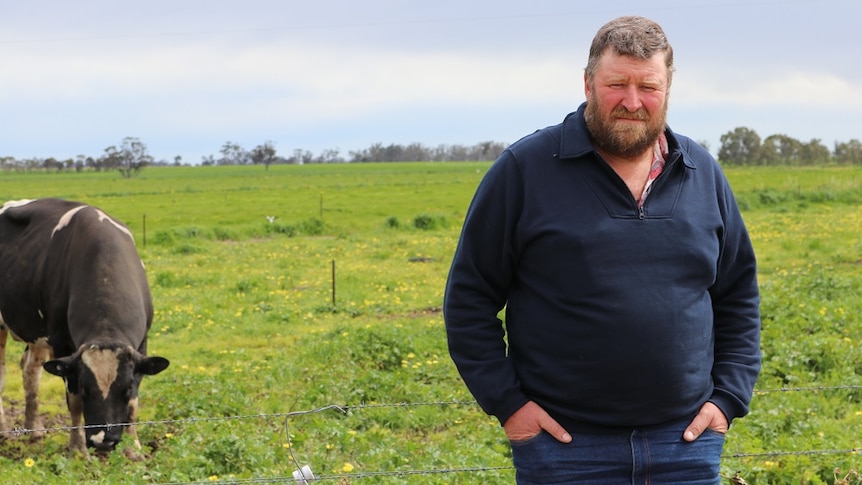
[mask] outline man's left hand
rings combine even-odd
[[[692,421],[686,429],[683,436],[684,440],[690,442],[694,441],[708,428],[722,434],[727,433],[729,425],[728,420],[720,409],[714,404],[710,402],[706,402],[701,408],[697,415]]]

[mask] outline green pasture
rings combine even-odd
[[[0,200],[62,196],[99,206],[132,228],[148,272],[157,311],[149,342],[150,353],[171,359],[171,367],[160,375],[146,378],[141,387],[141,437],[148,459],[131,463],[119,453],[88,461],[65,454],[66,430],[52,430],[43,441],[31,443],[23,436],[0,440],[0,483],[291,483],[296,464],[310,466],[322,483],[513,484],[509,447],[498,424],[474,405],[448,356],[440,307],[447,271],[467,205],[489,163],[391,163],[282,166],[148,168],[129,181],[114,173],[0,173]],[[830,484],[862,466],[862,283],[862,168],[805,168],[727,169],[758,253],[762,294],[764,367],[750,415],[733,424],[725,449],[723,472],[728,478],[737,473],[750,484]],[[68,426],[61,379],[44,375],[41,399],[47,427]],[[24,404],[18,368],[21,344],[10,343],[4,407],[16,419]]]

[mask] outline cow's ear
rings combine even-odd
[[[169,361],[163,357],[153,356],[144,358],[137,364],[137,371],[142,374],[147,375],[155,375],[166,369],[169,365]]]
[[[74,371],[72,360],[69,356],[65,358],[57,359],[48,361],[43,364],[43,368],[48,372],[54,375],[65,378],[73,375]]]

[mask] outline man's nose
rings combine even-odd
[[[624,96],[621,104],[630,112],[635,112],[642,108],[643,104],[641,100],[639,91],[635,85],[630,85],[625,88],[624,92]]]

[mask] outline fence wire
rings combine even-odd
[[[503,467],[474,467],[418,470],[413,470],[366,472],[342,474],[317,475],[313,478],[305,478],[308,483],[317,482],[355,480],[366,478],[389,477],[427,476],[437,474],[464,473],[484,473],[505,471],[510,472],[515,469],[511,466]],[[302,483],[300,478],[282,476],[278,477],[235,479],[220,479],[218,483],[223,484],[249,484],[272,483]],[[211,484],[211,481],[194,481],[190,482],[168,482],[160,485],[196,485]]]
[[[281,413],[265,413],[227,416],[211,417],[196,417],[172,419],[140,421],[133,423],[111,423],[109,427],[126,427],[132,425],[139,427],[144,426],[211,422],[259,419],[263,420],[280,419],[319,413],[331,410],[337,410],[344,414],[350,411],[380,408],[401,408],[429,406],[478,405],[476,401],[468,400],[466,401],[442,401],[385,403],[346,405],[329,405],[309,410],[293,411]],[[22,435],[39,432],[45,433],[102,427],[106,425],[83,425],[79,426],[62,426],[28,429],[20,427],[5,431],[0,431],[0,435]]]
[[[266,413],[211,417],[196,417],[173,419],[141,421],[134,423],[114,423],[109,426],[125,427],[133,424],[138,427],[145,426],[187,424],[243,420],[264,420],[283,419],[287,445],[296,472],[292,476],[233,479],[220,478],[218,483],[233,484],[300,484],[316,482],[332,482],[349,483],[354,480],[379,477],[398,477],[466,473],[489,473],[510,472],[515,469],[511,466],[495,467],[473,467],[384,471],[372,471],[352,473],[315,475],[313,478],[302,475],[303,468],[295,455],[290,436],[290,418],[328,412],[335,412],[344,415],[352,411],[385,408],[406,408],[428,406],[442,407],[464,405],[479,406],[473,399],[465,401],[440,401],[384,403],[345,405],[333,404],[312,409],[279,413]],[[755,453],[727,453],[722,455],[722,459],[735,459],[770,458],[785,456],[798,456],[848,454],[862,454],[862,444],[858,447],[843,449],[786,451],[770,451]],[[862,389],[862,385],[842,385],[838,386],[822,386],[788,387],[754,390],[755,394],[857,390]],[[48,433],[100,427],[95,425],[62,426],[28,429],[17,427],[7,431],[0,430],[0,436],[18,436],[41,432]],[[208,481],[166,482],[161,485],[197,485],[213,483]]]

